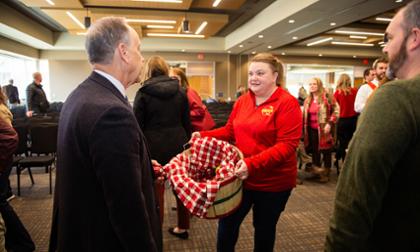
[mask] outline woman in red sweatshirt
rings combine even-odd
[[[357,121],[358,115],[355,111],[354,108],[355,99],[357,94],[357,90],[351,86],[351,80],[348,74],[341,74],[337,83],[337,88],[334,94],[336,100],[340,107],[340,112],[339,119],[337,125],[337,138],[338,142],[336,154],[336,159],[335,164],[338,169],[338,162],[341,158],[344,161],[346,153],[346,150],[356,128]]]
[[[233,110],[225,126],[214,130],[194,133],[193,137],[200,137],[210,136],[233,143],[244,153],[244,159],[238,162],[235,173],[240,178],[244,180],[243,197],[241,205],[233,214],[219,220],[217,246],[217,251],[234,251],[241,223],[252,207],[253,210],[253,222],[255,230],[254,237],[254,251],[272,251],[274,246],[277,223],[281,213],[284,209],[292,189],[295,187],[297,170],[296,151],[301,134],[302,120],[302,115],[297,99],[279,86],[283,80],[283,67],[280,61],[271,54],[263,53],[257,55],[250,61],[248,75],[248,85],[249,91],[238,99],[234,105]]]

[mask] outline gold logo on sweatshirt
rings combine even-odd
[[[273,106],[269,105],[271,106],[267,106],[263,108],[262,108],[261,112],[263,116],[271,116],[274,110]]]

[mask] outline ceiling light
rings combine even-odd
[[[256,54],[256,51],[253,51],[252,54]]]
[[[72,13],[68,11],[66,11],[66,14],[77,24],[83,29],[85,29],[85,27]]]
[[[357,58],[356,54],[355,56],[354,54],[353,58]]]
[[[192,38],[202,38],[206,37],[204,35],[188,34],[183,34],[165,33],[147,33],[147,36],[152,37],[173,37]]]
[[[174,20],[160,20],[144,19],[126,19],[127,22],[132,23],[150,23],[167,24],[176,24],[176,21]]]
[[[384,44],[380,45],[380,47],[385,47],[386,45],[387,44]]]
[[[384,36],[384,33],[368,32],[353,31],[345,30],[336,30],[335,33],[343,34],[356,35],[365,35],[380,36]]]
[[[184,52],[187,50],[183,49],[180,51]]]
[[[346,45],[361,46],[366,46],[371,47],[369,46],[374,46],[374,44],[366,43],[360,43],[346,42],[342,42],[334,41],[330,43],[333,43],[331,44],[340,45]]]
[[[238,46],[241,48],[244,46],[242,44]]]
[[[291,19],[287,21],[289,22],[288,23],[292,24],[295,23],[295,20]]]
[[[230,54],[231,52],[229,49],[228,53]]]
[[[216,0],[214,1],[212,6],[215,7],[216,7],[220,4],[221,0]]]
[[[367,39],[367,36],[361,36],[353,35],[348,36],[352,39]]]
[[[195,33],[196,34],[200,34],[205,27],[206,27],[208,23],[209,22],[205,21],[200,24],[202,25],[200,25]]]
[[[146,27],[150,29],[173,29],[174,27],[175,26],[167,25],[147,25]]]
[[[87,32],[77,32],[76,35],[83,36],[87,35]]]
[[[392,18],[377,17],[376,16],[375,20],[385,22],[391,22]]]
[[[293,36],[292,38],[293,40],[297,40],[299,38],[297,36]]]
[[[403,2],[403,0],[397,0],[394,2],[398,3]]]
[[[318,54],[319,58],[320,57],[324,56],[322,54]]]
[[[284,52],[282,52],[281,55],[283,55],[283,56],[287,54]]]
[[[190,25],[189,21],[185,19],[185,20],[182,21],[182,25],[181,27],[183,32],[185,33],[189,33],[191,32],[190,29]]]
[[[335,26],[337,24],[335,22],[331,22],[330,25],[331,26]]]
[[[307,44],[307,46],[311,46],[323,43],[328,41],[333,40],[333,37],[329,37],[327,38],[321,39],[317,41],[310,43]]]
[[[180,0],[132,0],[130,1],[139,2],[150,2],[165,3],[181,3],[184,1]]]
[[[273,47],[270,45],[266,47],[269,49],[271,49]]]
[[[385,43],[384,41],[377,42],[379,43],[377,44],[381,45]]]
[[[46,0],[47,3],[53,6],[56,4],[51,0]]]
[[[257,36],[259,37],[257,38],[263,38],[265,36],[261,34]]]

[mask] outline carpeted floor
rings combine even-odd
[[[285,211],[281,216],[277,226],[277,235],[275,251],[322,251],[329,220],[331,215],[337,176],[334,170],[331,176],[331,181],[325,185],[309,180],[304,180],[303,184],[296,187],[290,198]],[[31,235],[37,247],[36,251],[47,251],[51,221],[52,205],[52,197],[48,191],[48,176],[43,169],[33,169],[35,185],[31,186],[28,173],[22,174],[21,189],[21,196],[11,201],[12,205]],[[171,210],[171,206],[176,206],[173,194],[170,190],[166,190],[165,209],[165,218],[163,227],[164,251],[168,252],[175,251],[215,251],[217,221],[192,218],[191,223],[190,236],[189,240],[181,240],[169,234],[166,230],[171,226],[176,225],[176,211]],[[253,232],[251,212],[241,226],[240,237],[236,247],[236,251],[253,251]],[[10,178],[13,190],[16,194],[16,174],[11,174]],[[307,174],[301,173],[301,177]]]

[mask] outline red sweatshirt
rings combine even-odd
[[[254,94],[250,91],[240,97],[235,103],[227,124],[223,127],[210,131],[206,131],[200,132],[202,137],[209,136],[235,143],[236,146],[243,152],[249,171],[249,176],[244,182],[244,187],[251,190],[274,192],[278,192],[292,189],[296,184],[297,165],[296,156],[296,151],[302,132],[302,114],[297,100],[286,91],[278,87],[277,89],[269,99],[256,107]]]
[[[357,91],[355,88],[351,88],[351,89],[350,93],[346,95],[338,90],[335,91],[334,96],[336,100],[340,107],[340,113],[339,118],[347,118],[352,117],[357,115],[357,114],[354,109],[354,105],[356,96],[357,95]]]

